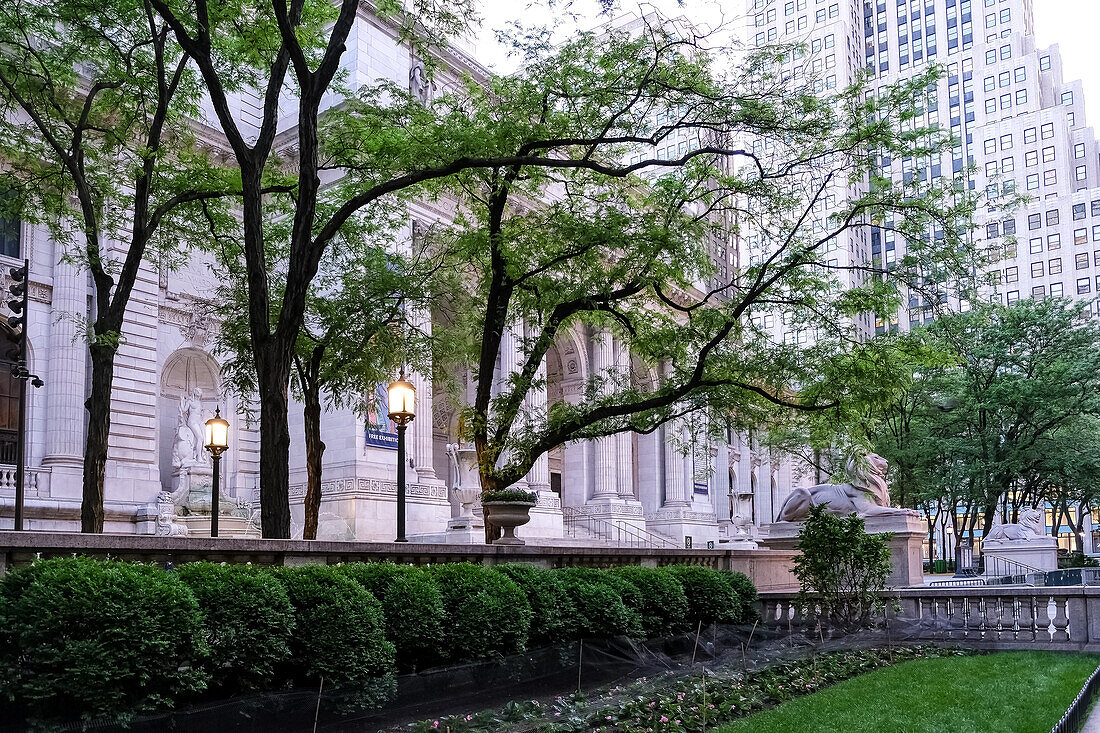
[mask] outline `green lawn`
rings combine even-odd
[[[793,700],[719,729],[719,733],[853,733],[860,731],[879,733],[1049,733],[1100,661],[1096,655],[1044,652],[1004,652],[985,655],[909,661],[862,675],[813,694]]]

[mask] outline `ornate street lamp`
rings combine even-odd
[[[220,407],[217,407],[215,416],[206,421],[205,426],[206,443],[205,448],[211,453],[213,460],[213,474],[211,499],[212,509],[210,532],[211,537],[218,537],[219,492],[220,470],[220,456],[228,447],[228,435],[229,423],[220,416]]]
[[[407,542],[405,535],[405,431],[407,424],[415,418],[415,388],[412,383],[406,380],[402,367],[398,379],[390,384],[388,390],[389,417],[396,425],[398,440],[397,467],[397,535],[396,542]]]

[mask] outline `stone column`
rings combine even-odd
[[[595,439],[595,454],[594,499],[618,498],[616,452],[617,444],[616,435]],[[599,329],[593,332],[592,344],[592,375],[597,378],[607,378],[614,367],[614,350],[611,334],[605,330]],[[601,395],[611,390],[607,384],[600,388]]]
[[[686,506],[690,505],[685,478],[685,458],[681,451],[680,440],[682,429],[682,424],[680,420],[673,420],[664,425],[664,452],[665,506]]]
[[[513,323],[507,327],[502,335],[500,350],[500,362],[498,394],[503,394],[511,388],[509,381],[511,376],[522,370],[523,351],[520,336],[523,327],[521,323]],[[528,489],[528,481],[526,477],[513,484],[516,488],[524,490]],[[522,429],[524,417],[520,413],[514,423],[513,430]],[[502,455],[500,463],[506,462],[511,457],[506,453]]]
[[[411,455],[418,482],[435,482],[439,479],[434,466],[434,438],[433,401],[431,371],[431,362],[425,367],[426,375],[414,371],[409,377],[416,391],[416,417],[411,423],[408,431],[410,440]],[[430,335],[432,327],[430,315],[418,309],[410,314],[410,320],[425,334]]]
[[[83,335],[78,332],[78,320],[88,316],[87,296],[88,286],[86,273],[63,259],[63,245],[58,243],[56,247],[52,297],[48,371],[45,376],[47,413],[50,426],[46,433],[46,444],[43,465],[82,469],[84,452],[85,390],[87,376],[86,345]]]
[[[633,432],[626,432],[615,435],[618,471],[617,480],[618,493],[621,498],[634,500]],[[615,340],[615,364],[620,373],[629,374],[630,358],[628,345],[620,340]]]
[[[525,398],[525,409],[535,420],[544,421],[547,405],[546,376],[545,360],[540,365],[535,377],[536,386],[529,391]],[[548,460],[548,455],[544,453],[536,459],[526,477],[530,489],[536,491],[549,491],[550,487]]]

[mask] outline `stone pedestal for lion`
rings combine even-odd
[[[893,568],[886,584],[895,588],[924,585],[922,546],[926,530],[925,525],[917,512],[891,507],[885,477],[888,463],[879,456],[870,453],[864,460],[854,456],[847,462],[845,474],[846,483],[818,485],[794,490],[781,507],[777,515],[780,521],[761,527],[765,537],[759,543],[769,549],[797,550],[799,532],[811,506],[827,504],[829,512],[841,516],[855,514],[864,520],[866,531],[870,534],[891,534],[888,542]]]
[[[891,534],[888,544],[893,569],[886,583],[891,587],[896,588],[924,585],[922,545],[926,535],[926,526],[921,517],[906,513],[865,518],[865,529],[870,534]],[[802,522],[778,522],[764,525],[761,530],[767,535],[759,543],[767,549],[792,551],[798,549],[798,533],[802,526]]]
[[[1046,535],[1045,515],[1041,510],[1030,508],[1021,511],[1019,523],[994,525],[982,543],[982,551],[984,558],[984,575],[1026,575],[1025,570],[1033,569],[1043,571],[1057,570],[1057,539]]]

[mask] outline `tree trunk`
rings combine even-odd
[[[288,539],[290,535],[289,483],[289,453],[290,439],[288,423],[288,388],[291,353],[289,348],[279,349],[275,340],[265,348],[258,349],[257,365],[260,406],[260,473],[261,531],[264,538]]]
[[[83,483],[81,513],[81,533],[102,533],[104,524],[104,486],[111,420],[111,395],[113,384],[113,370],[116,351],[114,347],[92,344],[90,350],[92,366],[90,395],[84,403],[89,417],[83,471]]]
[[[316,539],[319,517],[319,509],[321,501],[321,484],[323,465],[323,456],[326,446],[321,437],[320,417],[321,413],[320,390],[316,380],[312,379],[302,385],[304,400],[304,417],[307,481],[307,488],[304,501],[304,518],[303,539],[310,540]]]

